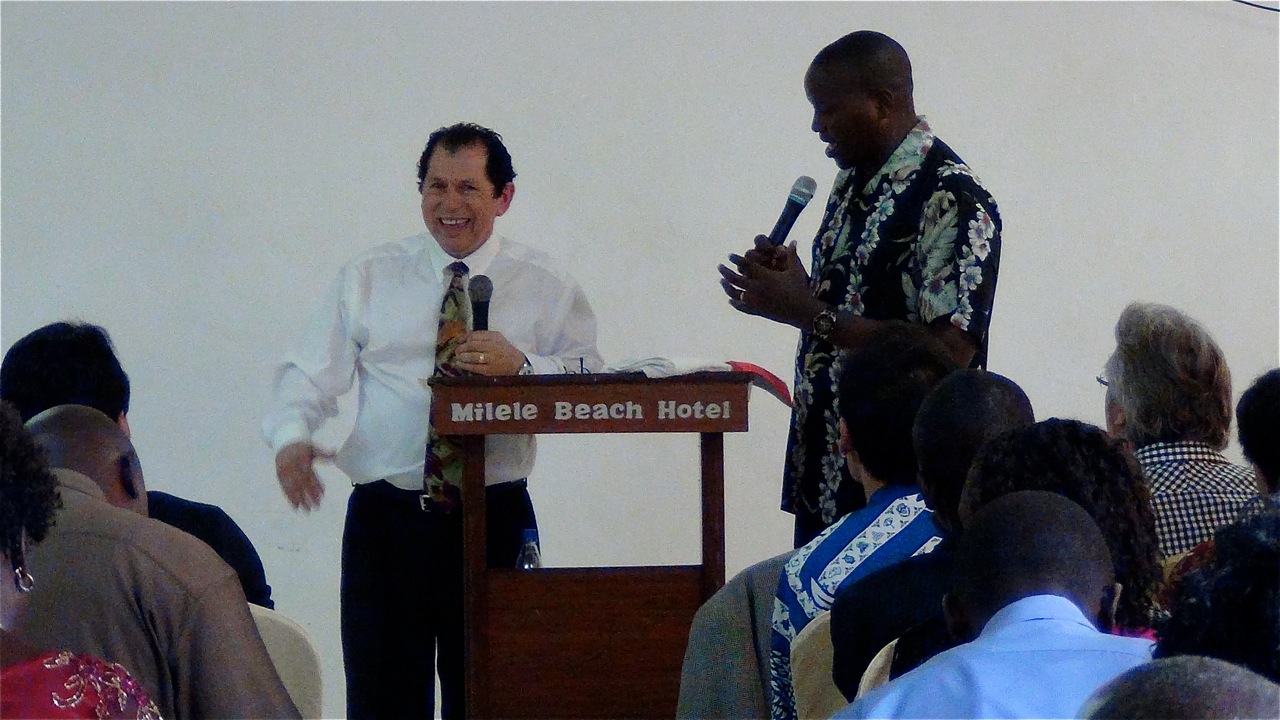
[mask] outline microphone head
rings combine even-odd
[[[795,182],[792,187],[789,199],[799,202],[802,206],[807,205],[814,195],[817,188],[816,180],[808,176],[801,176]]]
[[[493,290],[493,285],[491,280],[485,275],[476,275],[470,279],[468,287],[468,293],[470,298],[473,303],[480,302],[486,303],[490,301]]]

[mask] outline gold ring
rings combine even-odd
[[[482,351],[479,355],[479,362],[480,364],[484,364],[486,363],[485,359],[485,355]]]

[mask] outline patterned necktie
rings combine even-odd
[[[437,338],[434,377],[450,377],[464,374],[453,363],[456,349],[469,327],[469,308],[465,293],[465,278],[468,272],[467,266],[459,261],[448,266],[450,279],[441,303]],[[457,508],[461,498],[460,488],[463,464],[460,445],[450,437],[438,435],[433,425],[429,424],[425,459],[424,478],[429,501],[435,509],[451,512]]]

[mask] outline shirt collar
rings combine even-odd
[[[935,141],[935,136],[925,117],[917,116],[917,123],[897,147],[882,166],[860,191],[861,194],[871,194],[886,179],[896,182],[905,181],[909,176],[920,168]],[[853,169],[841,173],[849,177],[853,177]]]
[[[1157,442],[1142,447],[1134,451],[1134,456],[1141,463],[1150,463],[1194,460],[1223,463],[1229,462],[1223,455],[1206,443],[1197,441],[1185,441],[1183,442]]]
[[[434,239],[428,233],[425,245],[427,254],[432,266],[433,273],[438,278],[443,278],[449,265],[460,260],[467,265],[468,273],[472,277],[486,273],[492,262],[500,250],[504,238],[495,232],[478,248],[470,254],[463,258],[455,258],[444,251]]]
[[[919,493],[919,488],[915,485],[890,484],[881,487],[871,494],[867,501],[867,506],[886,506],[901,498]]]
[[[1026,597],[1009,604],[993,615],[983,628],[979,637],[998,632],[1002,629],[1024,621],[1047,619],[1057,619],[1078,623],[1096,631],[1096,627],[1073,602],[1064,597],[1050,594],[1043,594]]]
[[[61,490],[79,493],[101,501],[106,501],[105,493],[92,479],[76,471],[66,468],[52,468],[51,472],[55,475]]]

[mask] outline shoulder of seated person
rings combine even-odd
[[[238,582],[237,574],[209,545],[188,533],[155,519],[109,505],[105,501],[85,507],[86,519],[68,531],[72,533],[86,533],[127,546],[135,552],[149,559],[154,566],[170,578],[194,590],[207,585],[224,581],[228,576]]]

